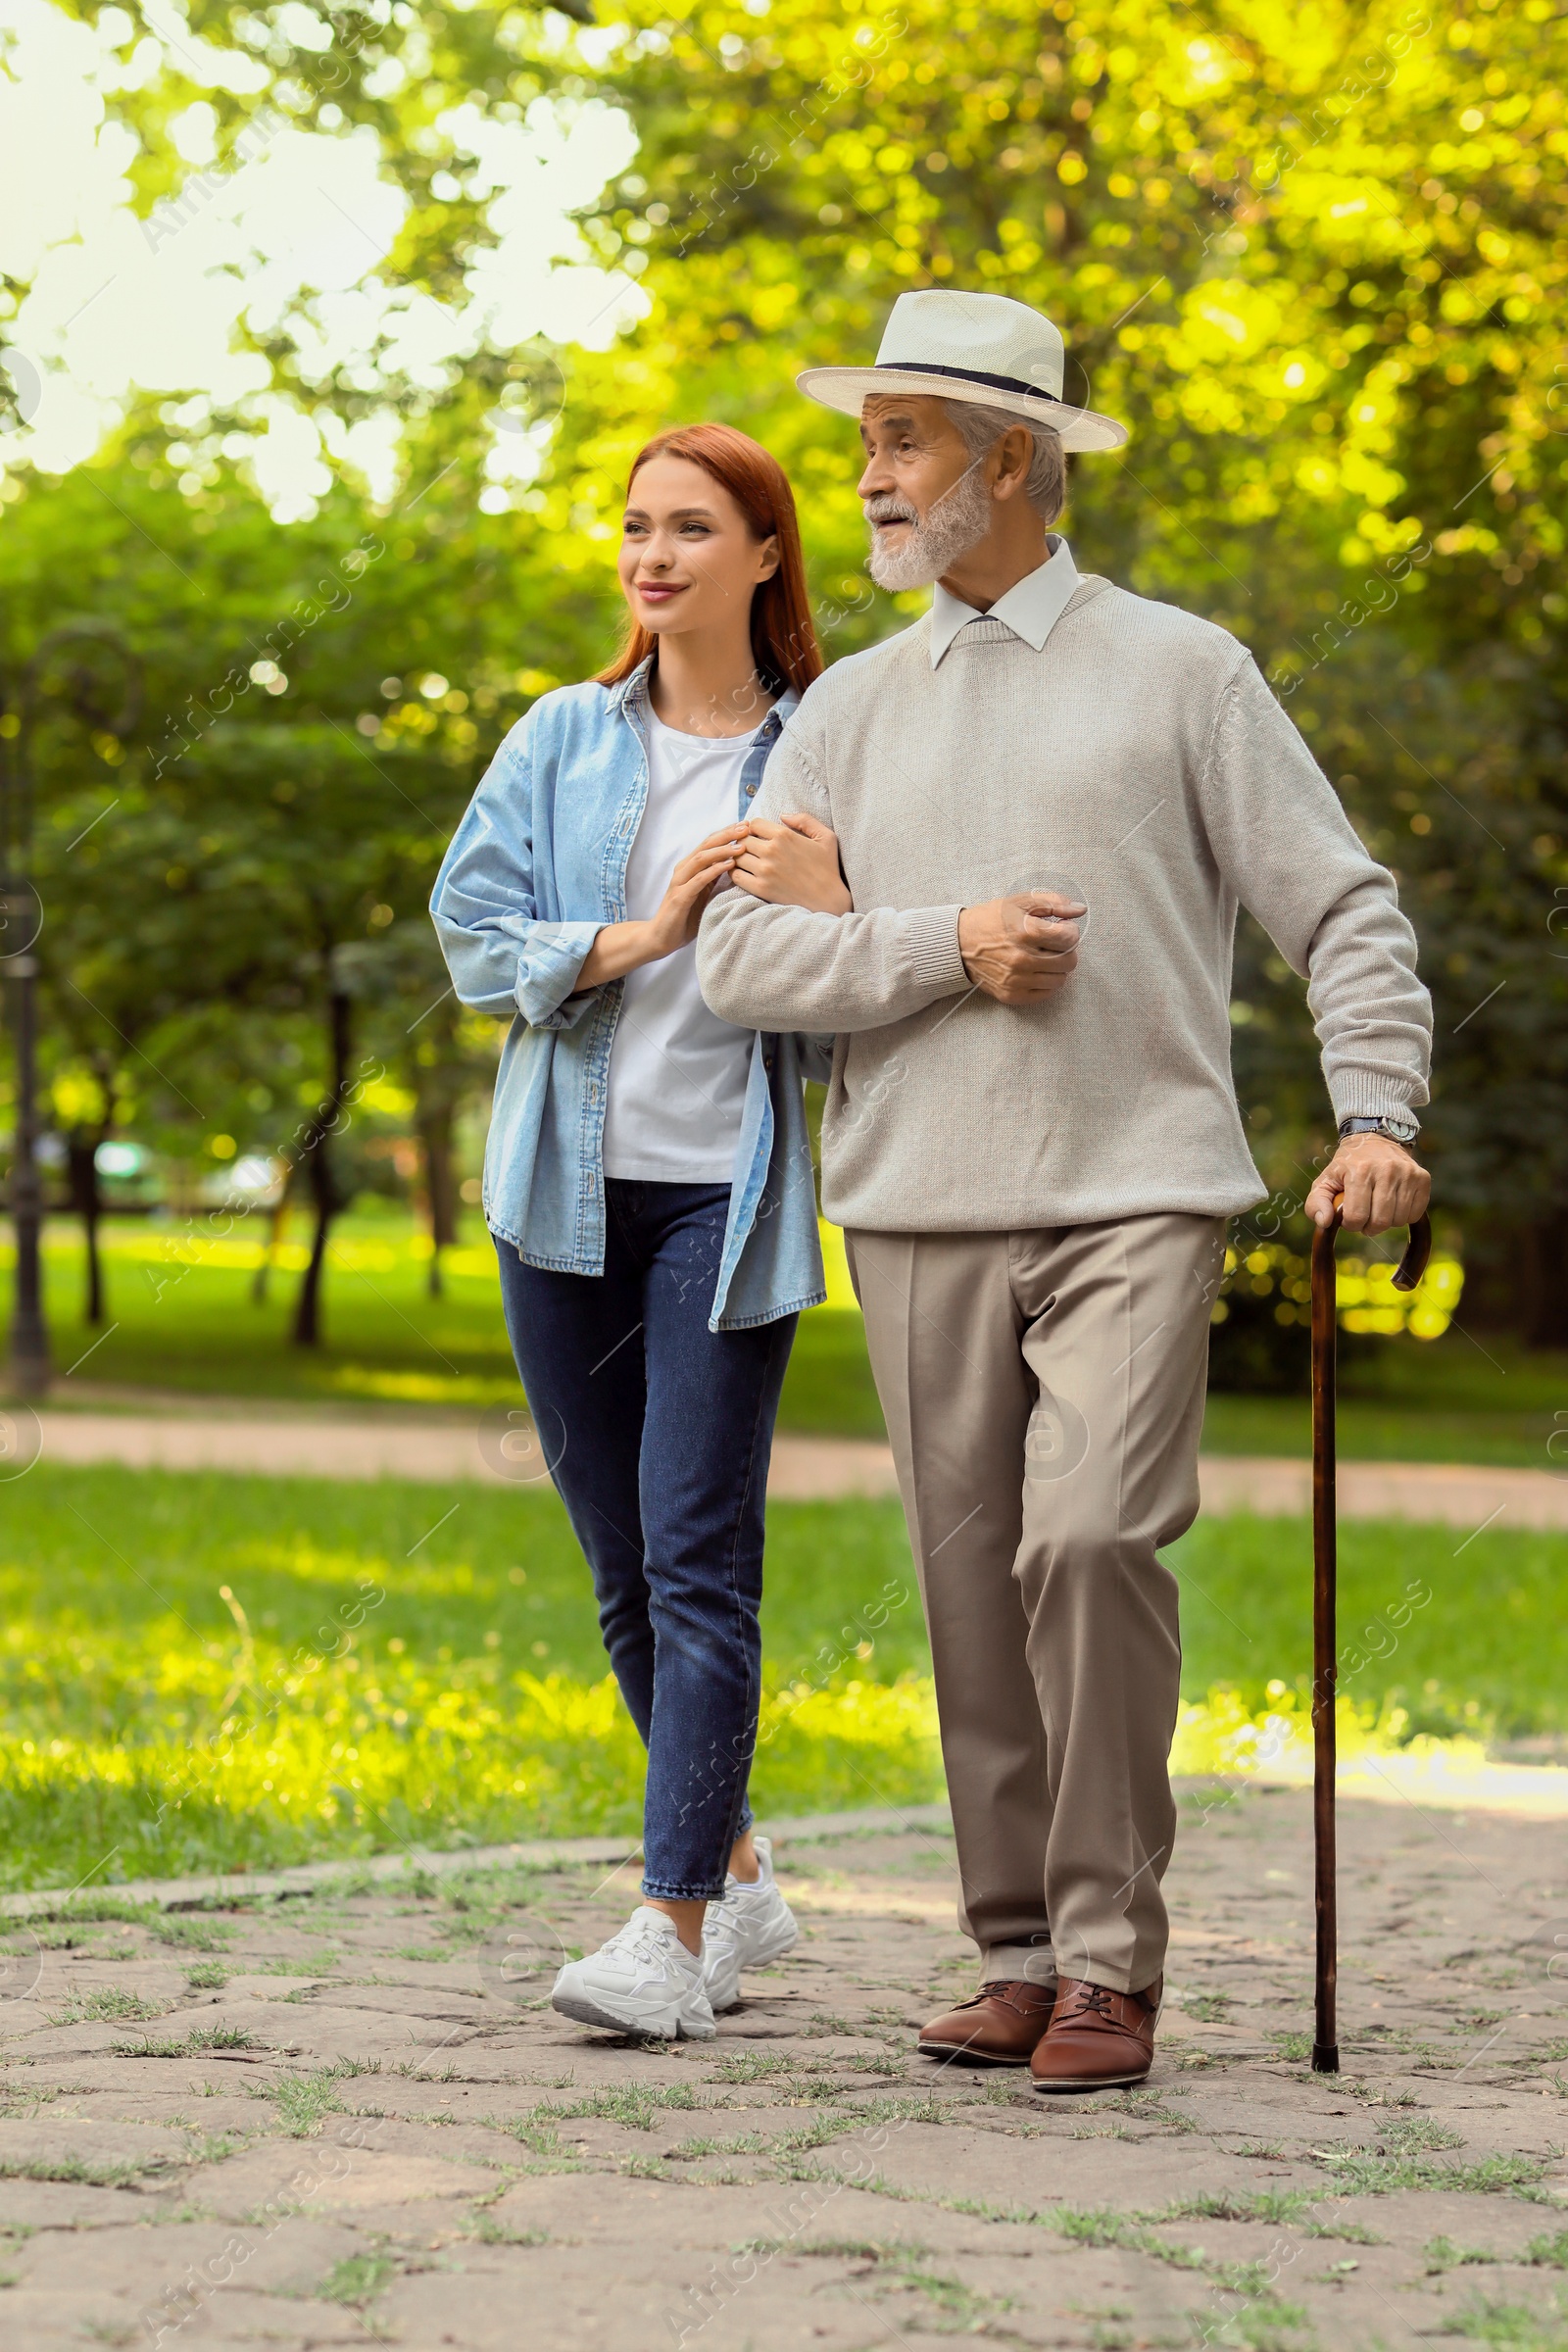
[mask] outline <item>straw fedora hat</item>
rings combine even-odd
[[[957,398],[1053,428],[1068,451],[1104,451],[1126,443],[1129,431],[1121,423],[1061,399],[1065,349],[1060,330],[1043,315],[1009,298],[982,293],[931,289],[902,294],[894,305],[874,366],[813,368],[797,376],[798,388],[824,405],[858,418],[866,397],[904,391],[922,395]]]

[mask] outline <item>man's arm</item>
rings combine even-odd
[[[884,907],[834,914],[760,901],[738,887],[721,891],[703,917],[698,943],[698,973],[703,995],[716,1015],[739,1026],[775,1030],[837,1032],[874,1028],[906,1017],[938,999],[969,987],[958,943],[958,905],[902,911]],[[768,761],[755,815],[776,819],[802,812],[832,828],[831,801],[788,724]]]
[[[1243,903],[1260,921],[1292,969],[1308,977],[1308,996],[1336,1118],[1410,1115],[1427,1101],[1432,1025],[1430,997],[1416,975],[1416,934],[1399,908],[1394,877],[1368,855],[1304,742],[1248,658],[1225,687],[1203,781],[1204,816],[1217,860]],[[1354,1230],[1377,1231],[1422,1212],[1431,1187],[1426,1173],[1400,1146],[1387,1138],[1366,1135],[1343,1143],[1308,1194],[1307,1211],[1326,1224],[1333,1192],[1345,1192],[1345,1224]]]

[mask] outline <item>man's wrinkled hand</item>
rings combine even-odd
[[[958,924],[958,945],[965,968],[975,986],[1002,1004],[1035,1003],[1059,991],[1076,966],[1079,935],[1076,919],[1087,911],[1084,905],[1053,891],[1020,893],[961,909]]]
[[[1426,1211],[1431,1194],[1431,1176],[1404,1147],[1388,1137],[1367,1133],[1342,1139],[1330,1160],[1308,1192],[1304,1205],[1308,1215],[1320,1228],[1332,1223],[1334,1197],[1343,1193],[1342,1224],[1346,1230],[1376,1235],[1394,1226],[1407,1226]]]

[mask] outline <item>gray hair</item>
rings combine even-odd
[[[1065,457],[1058,434],[1051,427],[1030,424],[1033,452],[1024,489],[1031,505],[1047,526],[1055,522],[1064,508],[1066,493]],[[983,457],[1010,426],[1026,423],[1025,419],[1015,414],[948,397],[943,401],[947,414],[962,437],[972,462]]]

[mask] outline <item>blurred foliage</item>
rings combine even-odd
[[[1306,1393],[1310,1377],[1310,1242],[1298,1249],[1284,1241],[1244,1243],[1226,1250],[1224,1275],[1211,1315],[1209,1384],[1215,1391],[1275,1394]],[[1435,1253],[1415,1290],[1402,1294],[1393,1287],[1397,1260],[1346,1254],[1337,1259],[1336,1298],[1340,1335],[1336,1356],[1348,1371],[1365,1358],[1367,1340],[1407,1336],[1420,1343],[1438,1339],[1447,1330],[1460,1304],[1464,1276],[1457,1258]]]
[[[406,427],[406,484],[387,514],[368,514],[349,473],[313,521],[277,531],[222,455],[228,417],[146,403],[99,462],[62,484],[14,481],[0,535],[3,654],[14,662],[49,616],[85,611],[119,619],[149,664],[147,748],[45,747],[51,972],[66,969],[126,1041],[119,1081],[137,1117],[216,1120],[247,1146],[276,1141],[282,1114],[240,1112],[264,1089],[290,1105],[324,1077],[332,975],[418,913],[440,846],[495,741],[536,692],[598,664],[614,628],[614,523],[631,454],[668,418],[722,416],[769,443],[796,479],[829,658],[901,626],[919,599],[886,600],[865,580],[853,427],[792,390],[801,365],[871,354],[895,295],[927,284],[989,288],[1046,308],[1069,336],[1068,391],[1133,425],[1129,449],[1075,465],[1070,527],[1079,564],[1220,620],[1250,645],[1377,855],[1396,867],[1437,1003],[1438,1075],[1426,1142],[1472,1278],[1467,1314],[1568,1345],[1568,710],[1564,702],[1568,396],[1558,322],[1568,267],[1568,29],[1548,0],[1436,15],[1416,4],[1223,7],[1201,22],[1180,0],[993,0],[703,5],[677,21],[640,0],[610,28],[506,8],[249,9],[193,0],[194,30],[243,42],[272,74],[266,102],[338,136],[372,129],[413,209],[384,275],[447,301],[493,241],[473,124],[617,104],[636,124],[638,155],[580,219],[592,258],[636,279],[648,314],[604,351],[478,348],[416,386],[389,366],[313,375],[306,340],[265,344],[281,390],[350,420],[390,403]],[[1329,1135],[1302,986],[1244,914],[1236,969],[1235,1069],[1254,1150],[1284,1214],[1295,1213]],[[165,124],[193,92],[171,49],[162,76],[116,102],[139,135],[138,202],[158,202],[180,177]],[[497,404],[550,439],[541,472],[512,481],[505,513],[477,511]],[[277,652],[284,691],[250,690],[154,776],[237,662],[245,672],[301,608],[326,607]],[[391,551],[353,579],[347,607],[317,588],[370,532]],[[95,1046],[57,980],[52,1048],[85,1064]],[[227,140],[254,104],[212,91]],[[74,840],[93,815],[97,878]],[[361,1036],[386,991],[355,999]]]

